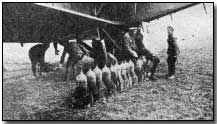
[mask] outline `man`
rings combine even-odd
[[[158,65],[160,61],[160,59],[156,56],[153,55],[145,46],[143,42],[143,36],[141,32],[141,28],[142,27],[138,28],[136,33],[135,36],[135,42],[138,49],[138,52],[139,56],[145,56],[148,62],[150,60],[153,64],[153,66],[151,68],[150,73],[151,71],[150,80],[156,80],[155,76],[155,72]]]
[[[129,30],[124,34],[123,39],[123,43],[122,47],[123,51],[123,55],[127,61],[128,60],[133,59],[138,57],[137,52],[136,54],[137,48],[137,47],[135,43],[134,37],[135,33],[135,28],[129,28]]]
[[[168,56],[167,60],[168,66],[168,78],[170,79],[174,79],[175,77],[175,62],[176,64],[178,54],[180,53],[179,48],[177,44],[177,38],[175,38],[173,34],[174,30],[175,29],[171,26],[169,26],[167,27],[168,37],[167,41],[168,43],[168,48],[167,52]]]
[[[32,67],[32,71],[34,76],[36,76],[36,64],[38,64],[39,62],[40,68],[39,74],[41,75],[41,73],[44,69],[45,71],[45,58],[44,60],[45,56],[45,53],[48,48],[49,48],[49,44],[51,43],[46,43],[42,44],[38,44],[32,47],[29,51],[29,57],[31,61]]]

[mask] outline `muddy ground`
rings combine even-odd
[[[85,109],[74,109],[70,108],[70,103],[68,99],[70,89],[73,89],[75,84],[72,82],[63,82],[63,70],[59,70],[55,72],[52,72],[42,77],[35,78],[32,76],[31,67],[29,63],[18,64],[14,63],[4,63],[5,69],[3,75],[3,119],[6,120],[79,120],[154,120],[199,120],[197,119],[206,120],[213,119],[213,47],[203,47],[205,48],[189,49],[184,49],[178,58],[177,69],[177,75],[175,80],[167,80],[164,75],[167,73],[166,58],[166,54],[160,54],[161,58],[161,62],[156,75],[159,79],[157,82],[147,81],[140,87],[135,87],[130,90],[118,94],[114,97],[110,97],[107,103],[98,102],[92,107]]]

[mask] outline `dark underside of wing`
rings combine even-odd
[[[21,42],[25,43],[40,42],[45,42],[64,39],[75,38],[89,39],[90,38],[97,37],[97,27],[104,27],[112,25],[114,26],[123,25],[130,25],[139,22],[146,21],[150,21],[161,17],[181,10],[193,6],[199,3],[3,3],[3,42]]]

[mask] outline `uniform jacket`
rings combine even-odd
[[[143,35],[140,33],[136,33],[135,38],[135,42],[138,49],[138,51],[145,49],[145,46],[143,42]]]
[[[167,54],[170,55],[176,56],[177,55],[180,53],[179,48],[176,41],[177,41],[177,37],[176,39],[173,35],[169,35],[167,41],[168,43],[168,47]]]
[[[123,46],[122,47],[124,48],[122,48],[126,53],[127,51],[127,54],[133,55],[132,51],[136,51],[135,52],[137,51],[137,46],[136,46],[134,38],[129,35],[129,33],[125,33],[123,39],[124,37],[123,42]]]

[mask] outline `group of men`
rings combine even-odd
[[[147,60],[152,62],[153,63],[150,71],[151,75],[150,76],[150,80],[156,80],[155,74],[156,70],[157,67],[160,62],[160,59],[156,56],[151,53],[145,46],[143,42],[143,36],[142,31],[141,33],[142,27],[140,26],[138,27],[129,28],[126,31],[123,36],[122,45],[122,54],[126,60],[135,59],[136,59],[141,56],[145,56]],[[169,79],[171,79],[175,78],[175,64],[177,59],[177,55],[180,53],[178,46],[176,42],[176,38],[173,35],[174,29],[171,25],[167,27],[168,37],[167,41],[168,43],[168,50],[167,52],[168,56],[167,60],[168,66],[168,73],[167,75]],[[29,52],[29,56],[32,63],[32,68],[34,76],[35,74],[36,68],[36,64],[37,62],[43,65],[44,61],[44,55],[46,51],[49,46],[48,44],[44,44],[44,45],[39,44],[31,48]],[[62,55],[60,63],[63,64],[65,55],[67,52],[70,53],[74,54],[78,53],[77,49],[72,48],[68,49],[67,48],[67,43],[69,42],[61,42],[60,41],[61,45],[65,46],[64,49],[63,55]],[[55,53],[58,54],[57,43],[54,43]],[[73,49],[73,51],[69,50]]]
[[[152,62],[153,64],[153,65],[150,71],[151,72],[150,79],[151,80],[156,80],[155,76],[155,72],[158,65],[160,61],[160,59],[156,56],[153,55],[145,46],[143,42],[143,35],[141,31],[142,30],[141,27],[137,27],[139,28],[129,28],[129,30],[124,34],[123,39],[123,44],[122,49],[126,56],[125,57],[129,59],[134,59],[139,57],[140,56],[145,56],[147,60]]]
[[[129,59],[137,58],[140,56],[145,56],[147,60],[152,62],[153,64],[150,71],[151,72],[150,79],[151,80],[156,80],[155,74],[156,70],[157,67],[160,62],[160,59],[148,50],[145,46],[143,42],[143,36],[142,31],[141,33],[142,27],[140,26],[136,28],[129,28],[129,29],[124,35],[123,45],[123,49],[126,55],[125,57],[129,57]],[[180,52],[179,48],[177,44],[177,39],[174,35],[174,29],[172,26],[168,26],[167,29],[168,37],[167,41],[168,45],[167,55],[168,54],[167,62],[168,66],[168,74],[166,74],[167,78],[170,79],[174,79],[175,77],[175,66],[177,59],[177,57]]]

